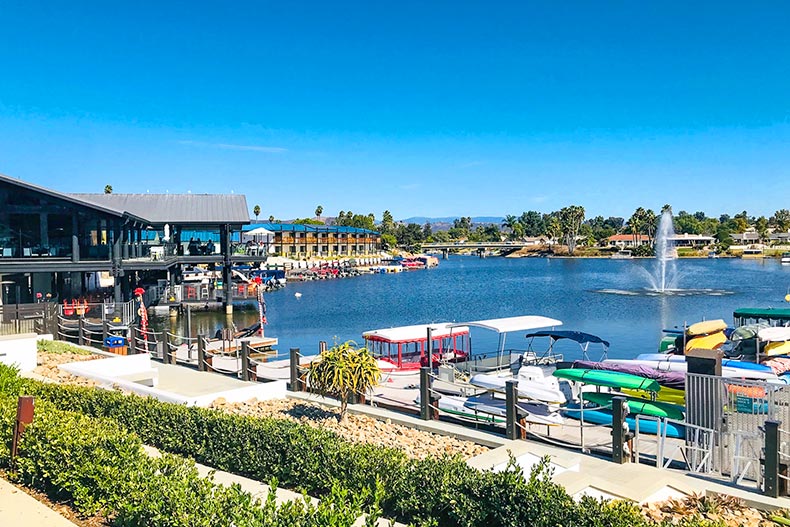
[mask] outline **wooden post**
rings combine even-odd
[[[780,422],[773,420],[768,420],[764,422],[765,436],[765,454],[764,467],[765,473],[764,494],[775,498],[779,497],[780,491],[780,480],[779,475],[780,469],[779,446],[779,428]]]
[[[106,341],[109,335],[109,324],[107,320],[103,320],[102,325],[102,336],[103,340],[102,342]],[[102,308],[102,313],[104,313],[104,307],[102,304],[101,310]]]
[[[35,399],[31,396],[20,396],[18,400],[16,421],[14,427],[11,450],[10,456],[12,465],[17,454],[20,439],[27,425],[33,423]]]
[[[430,386],[431,388],[430,375],[431,371],[430,367],[424,366],[420,368],[420,415],[422,420],[431,420],[433,416],[433,412],[431,410],[431,395]]]
[[[244,381],[250,381],[249,359],[250,349],[248,340],[242,341],[241,356],[241,379]]]
[[[205,348],[205,335],[199,334],[197,338],[198,367],[198,370],[203,372],[207,371],[206,357]]]
[[[629,439],[629,435],[628,426],[625,420],[628,413],[628,407],[627,400],[622,396],[614,396],[611,401],[612,409],[612,461],[618,464],[623,464],[627,462],[627,458],[625,448],[625,444]]]
[[[518,421],[517,410],[518,388],[518,380],[508,380],[506,383],[506,438],[513,441],[519,437],[517,421]]]
[[[297,392],[302,391],[301,381],[299,378],[299,362],[300,348],[290,348],[289,352],[290,366],[290,382],[288,386],[289,391]]]

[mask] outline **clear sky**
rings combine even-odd
[[[64,191],[100,191],[109,183],[118,192],[237,192],[263,207],[262,217],[311,216],[318,203],[332,216],[340,209],[364,213],[391,210],[395,217],[516,214],[532,208],[546,212],[579,203],[591,214],[628,216],[638,205],[657,209],[669,202],[675,210],[765,214],[790,206],[790,2],[473,1],[247,2],[156,1],[112,2],[0,0],[0,172]]]

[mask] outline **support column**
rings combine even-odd
[[[232,277],[231,272],[232,265],[230,255],[231,255],[230,234],[230,225],[225,224],[221,226],[220,237],[220,242],[223,259],[223,286],[224,290],[223,299],[223,303],[226,314],[233,314],[232,296],[231,281]]]
[[[42,212],[40,215],[40,245],[43,247],[49,247],[48,232],[48,213]]]
[[[72,217],[72,262],[75,263],[80,262],[79,232],[79,228],[78,215],[74,214]]]

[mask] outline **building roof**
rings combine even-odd
[[[612,241],[634,241],[635,239],[638,241],[649,241],[650,238],[646,235],[641,234],[637,235],[629,234],[616,234],[607,238],[607,240]]]
[[[673,241],[685,240],[696,241],[710,241],[714,240],[714,237],[710,236],[694,234],[684,233],[682,234],[677,234],[669,239]]]
[[[122,216],[122,212],[94,203],[84,201],[72,195],[56,191],[15,178],[0,174],[0,182],[4,182],[24,189],[43,194],[47,196],[55,198],[96,210],[103,213],[115,216]]]
[[[141,218],[152,224],[163,224],[167,223],[184,224],[248,224],[250,220],[245,196],[240,194],[68,194],[75,199],[101,207]]]
[[[376,231],[356,227],[344,226],[312,225],[290,223],[257,223],[255,224],[247,225],[242,228],[245,231],[261,227],[273,232],[327,232],[350,233],[361,233],[380,234]]]

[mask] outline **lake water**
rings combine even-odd
[[[266,335],[278,338],[281,353],[298,346],[305,353],[315,353],[321,339],[328,342],[352,340],[362,343],[361,333],[366,330],[443,321],[465,321],[522,315],[542,315],[562,320],[564,329],[593,333],[611,342],[609,357],[628,357],[656,351],[662,328],[677,326],[705,319],[722,318],[731,324],[733,310],[742,307],[787,307],[784,298],[790,286],[790,266],[782,266],[777,260],[703,259],[685,259],[676,261],[678,294],[663,296],[647,295],[648,273],[652,271],[656,261],[648,259],[623,260],[542,258],[508,259],[452,256],[436,269],[312,282],[290,282],[286,288],[266,295],[268,321]],[[193,313],[193,332],[212,333],[229,323],[223,313]],[[493,336],[484,330],[473,330],[475,352],[495,344]],[[257,312],[236,310],[232,319],[239,328],[255,322]],[[507,346],[525,348],[524,335],[510,335]],[[563,351],[578,350],[577,344],[566,343]],[[183,328],[183,316],[174,325]]]

